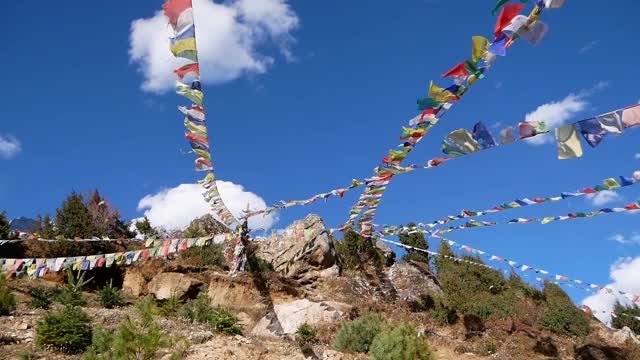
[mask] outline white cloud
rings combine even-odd
[[[619,259],[610,267],[610,278],[614,281],[606,286],[606,287],[627,292],[628,293],[636,294],[640,293],[640,265],[640,256],[634,258],[628,257]],[[631,304],[631,300],[626,297],[619,295],[614,295],[599,293],[584,299],[582,303],[590,307],[595,311],[600,309],[600,313],[595,314],[600,320],[607,324],[610,323],[611,317],[609,313],[617,300],[624,304]],[[608,312],[603,314],[603,310]]]
[[[233,80],[245,74],[260,74],[265,72],[274,61],[272,57],[259,53],[258,48],[263,49],[265,45],[275,44],[288,61],[293,59],[290,48],[295,41],[291,34],[299,25],[299,19],[286,0],[232,0],[222,3],[215,3],[211,0],[194,0],[194,10],[199,57],[203,82],[221,83]],[[157,12],[153,17],[134,20],[131,25],[129,55],[131,61],[137,65],[144,78],[142,89],[150,92],[161,93],[173,88],[175,83],[174,70],[185,62],[174,58],[169,49],[170,28],[167,19],[161,12]]]
[[[544,121],[548,128],[554,128],[562,125],[578,113],[586,109],[589,104],[586,98],[607,87],[609,83],[605,81],[601,81],[591,88],[582,90],[576,94],[570,94],[562,100],[545,103],[532,112],[526,114],[525,121]],[[554,142],[553,133],[537,136],[526,140],[529,144],[538,145]]]
[[[634,232],[628,237],[622,234],[615,234],[608,238],[611,240],[617,242],[624,245],[640,245],[640,233],[638,232]]]
[[[196,184],[181,184],[176,187],[163,190],[155,194],[147,195],[138,202],[138,210],[144,212],[154,226],[161,226],[167,229],[184,229],[193,219],[212,212],[211,208],[202,198],[203,187]],[[258,210],[266,207],[266,203],[262,198],[255,194],[244,190],[243,186],[225,181],[216,181],[219,191],[225,203],[234,216],[240,217],[248,203],[251,210]],[[278,219],[276,214],[272,213],[266,216],[257,216],[249,219],[249,227],[254,229],[261,228],[270,229]]]
[[[586,44],[581,48],[579,49],[578,54],[582,55],[590,51],[597,45],[598,45],[599,41],[590,41],[590,42]]]
[[[596,193],[597,194],[590,194],[586,196],[587,200],[591,202],[595,206],[602,206],[614,202],[621,200],[623,198],[619,194],[613,191],[608,190],[604,190]]]
[[[21,145],[20,141],[11,135],[4,135],[0,134],[0,158],[5,159],[10,159],[14,157],[21,152]]]

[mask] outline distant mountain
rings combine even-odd
[[[37,221],[33,219],[25,217],[20,217],[13,219],[10,223],[10,229],[13,231],[20,231],[22,232],[35,231],[36,227]]]

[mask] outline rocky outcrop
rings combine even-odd
[[[299,299],[291,302],[275,305],[273,313],[269,313],[259,321],[252,331],[252,335],[274,337],[285,335],[293,335],[302,324],[306,323],[312,326],[317,326],[321,324],[329,324],[337,322],[343,319],[345,315],[351,311],[351,306],[347,304],[328,301],[324,302],[313,302],[306,299]]]
[[[376,248],[381,251],[384,255],[386,260],[386,266],[390,266],[394,263],[396,259],[396,255],[394,251],[387,245],[383,242],[379,240],[377,240],[375,244]]]
[[[149,283],[147,287],[149,294],[153,294],[157,300],[165,300],[174,296],[181,299],[190,298],[194,298],[202,289],[204,284],[200,281],[190,277],[184,274],[168,272],[156,275]]]
[[[141,271],[137,267],[133,267],[128,269],[125,273],[122,288],[124,293],[132,297],[138,297],[145,294],[146,290],[146,281]]]
[[[257,256],[271,263],[275,271],[285,276],[296,280],[301,283],[310,283],[321,277],[334,277],[339,275],[340,271],[335,245],[335,240],[329,233],[321,218],[316,215],[308,215],[305,219],[297,221],[285,229],[284,235],[278,235],[268,238],[258,238],[255,242]]]
[[[437,281],[437,279],[427,264],[423,264],[416,262],[403,262],[396,263],[386,270],[385,274],[394,288],[397,295],[400,299],[411,302],[419,299],[421,294],[427,293],[434,294],[441,294],[442,290]]]

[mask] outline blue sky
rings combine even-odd
[[[213,157],[218,178],[232,183],[228,188],[244,195],[229,200],[273,203],[282,199],[299,199],[349,184],[351,179],[367,177],[389,148],[395,146],[402,127],[416,114],[415,99],[425,96],[430,79],[444,85],[439,75],[470,55],[471,35],[491,36],[495,19],[490,12],[493,2],[429,0],[405,0],[401,5],[387,1],[235,1],[214,6],[204,0],[196,2],[196,16]],[[166,89],[164,67],[148,68],[144,55],[155,56],[158,33],[152,19],[161,6],[161,1],[113,1],[101,8],[70,0],[65,2],[11,3],[1,27],[9,50],[2,58],[5,84],[1,89],[0,128],[0,206],[12,217],[52,213],[70,191],[97,188],[130,219],[144,215],[138,205],[146,195],[148,206],[177,208],[190,206],[198,199],[182,198],[171,206],[159,193],[197,180],[183,132],[182,118],[174,107],[186,102]],[[634,16],[640,8],[637,2],[568,1],[564,7],[542,15],[551,30],[538,47],[518,42],[408,156],[407,163],[421,163],[440,154],[441,139],[450,131],[482,121],[489,126],[516,124],[544,104],[559,102],[552,110],[565,113],[565,121],[575,121],[638,102],[636,60],[640,52],[627,40],[638,30]],[[586,148],[582,160],[558,161],[554,143],[534,145],[521,142],[457,160],[436,169],[398,176],[390,185],[377,214],[377,222],[391,224],[434,220],[463,209],[480,210],[518,197],[547,196],[597,184],[606,177],[630,174],[640,168],[638,130],[630,130],[623,137],[606,139],[596,150]],[[451,234],[451,239],[528,264],[599,284],[612,283],[610,266],[630,264],[640,256],[640,244],[631,240],[640,229],[637,215],[615,214],[594,219],[465,230]],[[311,212],[320,214],[329,226],[341,225],[359,194],[355,191],[340,199],[284,211],[267,223],[280,228]],[[489,220],[557,215],[598,209],[594,202],[579,198],[483,218]],[[637,187],[623,189],[607,206],[621,205],[640,199]],[[630,291],[640,292],[640,282],[616,281]],[[579,302],[586,293],[571,290],[572,297]],[[143,20],[132,39],[132,21]],[[624,236],[627,245],[609,239],[616,235]],[[149,86],[149,76],[158,76],[163,80]],[[207,19],[207,8],[220,17]],[[640,265],[628,271],[639,276]],[[233,17],[244,10],[245,18]]]

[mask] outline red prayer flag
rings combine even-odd
[[[186,75],[191,72],[199,73],[199,64],[197,63],[193,63],[181,67],[173,71],[181,80]]]
[[[462,76],[466,77],[466,76],[470,75],[470,73],[466,68],[465,63],[460,63],[447,72],[441,75],[445,78],[452,76]]]
[[[634,204],[630,204],[625,207],[626,210],[640,210],[640,207],[638,205]]]
[[[587,188],[583,190],[583,193],[588,194],[593,194],[597,192],[597,191],[594,190],[590,188]]]
[[[509,25],[514,17],[518,15],[525,6],[524,4],[509,4],[504,6],[496,22],[494,34],[496,38],[499,38],[501,34],[503,29]]]
[[[189,8],[192,8],[192,0],[169,0],[163,5],[164,13],[169,19],[170,24],[175,27],[180,14]]]

